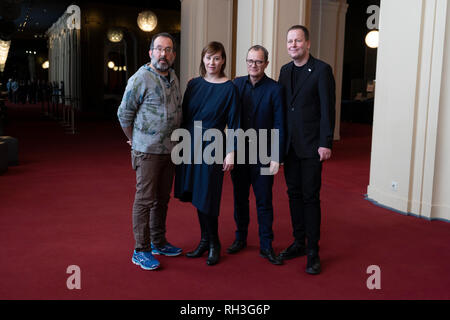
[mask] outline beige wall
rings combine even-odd
[[[440,179],[449,179],[442,164],[448,159],[449,153],[439,146],[440,141],[448,140],[446,129],[438,126],[438,119],[443,115],[439,113],[449,105],[445,91],[447,72],[443,72],[445,47],[446,25],[448,19],[447,0],[402,0],[392,1],[382,0],[380,15],[380,45],[378,49],[377,71],[370,178],[368,189],[368,197],[386,206],[428,218],[439,218],[450,219],[448,200],[443,199],[440,194],[450,194],[449,185]]]

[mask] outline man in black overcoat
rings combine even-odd
[[[310,51],[309,31],[305,26],[297,25],[289,29],[287,35],[287,51],[292,60],[281,68],[279,79],[279,83],[283,86],[286,99],[286,154],[284,162],[284,173],[288,190],[289,202],[294,241],[288,248],[281,252],[279,257],[284,260],[307,255],[307,261],[306,272],[310,274],[318,274],[322,271],[319,255],[319,247],[321,216],[320,197],[322,166],[323,161],[330,160],[335,120],[335,81],[331,67],[326,63],[311,56]]]

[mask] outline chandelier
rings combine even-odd
[[[150,32],[154,30],[156,28],[157,24],[157,18],[155,14],[151,11],[144,11],[138,14],[137,23],[140,29],[146,32]]]
[[[118,43],[118,42],[122,41],[123,37],[123,31],[119,28],[117,28],[113,27],[115,28],[110,28],[107,33],[107,37],[109,40],[110,41],[114,43]]]
[[[0,72],[3,72],[5,67],[6,61],[10,47],[11,41],[6,41],[0,40]]]

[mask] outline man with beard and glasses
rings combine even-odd
[[[132,213],[133,231],[135,239],[135,249],[131,261],[145,270],[153,270],[159,267],[160,263],[153,255],[177,256],[181,254],[182,250],[170,244],[165,237],[166,231],[166,218],[171,189],[174,175],[174,166],[171,160],[171,151],[175,144],[171,140],[171,133],[180,126],[182,117],[181,96],[178,79],[171,67],[176,57],[175,49],[175,41],[169,33],[160,33],[153,36],[149,52],[151,62],[141,67],[128,81],[123,98],[118,110],[118,116],[120,124],[131,146],[132,167],[136,172],[136,193]]]

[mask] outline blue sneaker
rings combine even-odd
[[[134,251],[132,258],[132,262],[137,265],[146,270],[154,270],[160,267],[160,264],[158,260],[153,256],[151,252],[138,252]]]
[[[173,256],[177,256],[181,254],[182,253],[182,249],[174,246],[169,243],[168,243],[161,248],[158,248],[152,243],[151,242],[152,254],[158,255]]]

